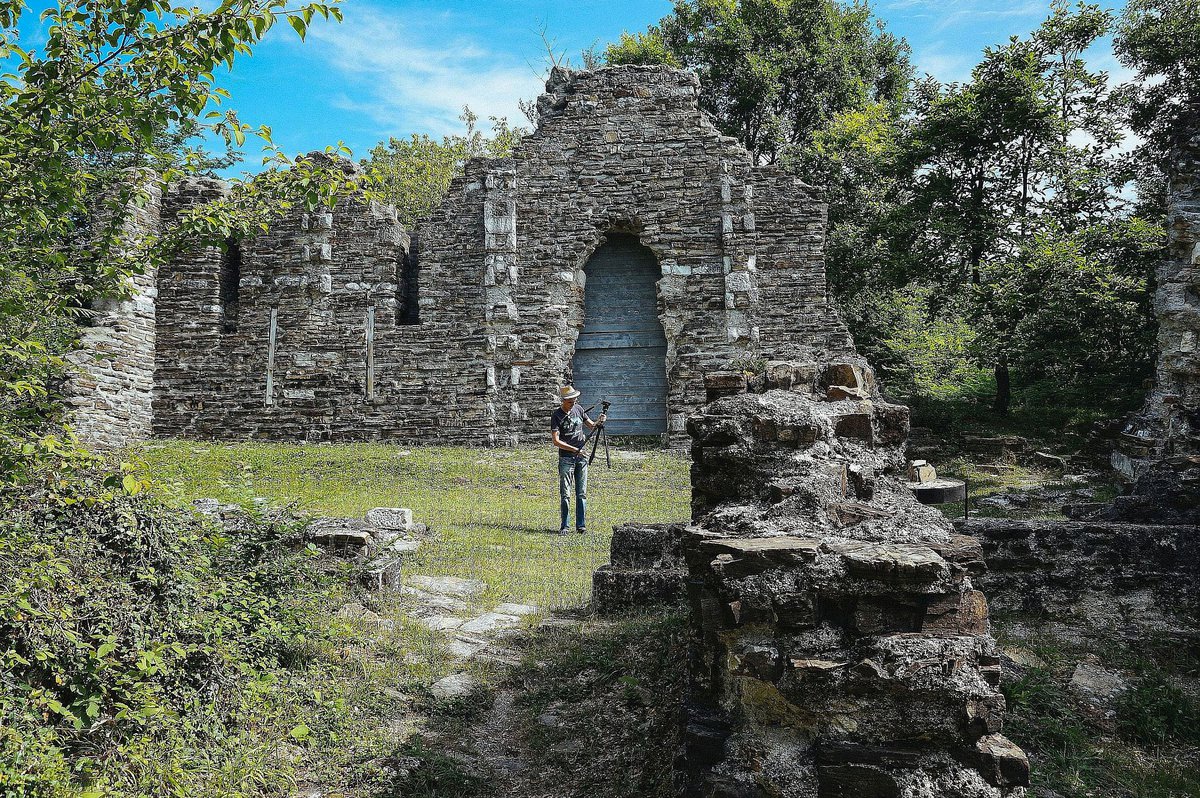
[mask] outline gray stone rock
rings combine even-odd
[[[453,616],[432,615],[420,618],[420,623],[433,631],[442,631],[456,629],[463,625],[464,619]]]
[[[520,617],[501,613],[493,611],[485,613],[462,624],[459,630],[471,634],[489,634],[496,631],[517,626],[520,622]]]
[[[432,684],[429,690],[434,697],[445,700],[464,697],[469,695],[477,689],[478,683],[471,675],[463,673],[456,673],[442,678]]]
[[[405,508],[386,508],[380,507],[368,510],[365,515],[367,523],[381,530],[393,530],[405,532],[413,528],[413,514],[411,509]]]
[[[439,576],[411,575],[405,578],[405,585],[429,593],[465,598],[471,598],[480,595],[487,589],[487,585],[483,581],[450,576]]]
[[[1128,689],[1128,682],[1121,674],[1103,667],[1095,662],[1084,661],[1077,664],[1070,679],[1069,686],[1076,695],[1094,704],[1107,707],[1115,698]]]

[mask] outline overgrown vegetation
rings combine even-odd
[[[297,546],[296,527],[286,516],[250,521],[237,529],[223,529],[169,509],[140,493],[143,484],[126,473],[106,477],[80,473],[29,492],[0,494],[0,640],[4,640],[0,684],[0,795],[250,795],[287,777],[288,770],[273,759],[275,747],[301,734],[275,685],[288,665],[302,659],[320,602],[322,580],[311,568],[307,550]]]
[[[1031,758],[1034,785],[1062,798],[1097,796],[1128,798],[1182,798],[1200,793],[1200,689],[1195,652],[1186,652],[1178,640],[1140,641],[1135,645],[1113,640],[1071,645],[1057,639],[1010,641],[1009,646],[1028,645],[1041,662],[1021,669],[1020,677],[1003,687],[1009,711],[1004,733],[1023,747]],[[1132,682],[1107,711],[1093,706],[1067,687],[1075,663],[1086,657],[1127,673]],[[999,634],[1003,635],[1009,621],[998,622]]]
[[[490,136],[477,128],[478,117],[465,107],[460,118],[465,128],[464,133],[445,136],[439,141],[425,134],[413,134],[408,138],[390,138],[387,143],[377,145],[363,163],[377,182],[379,195],[398,209],[400,221],[410,230],[438,206],[448,191],[452,178],[462,173],[465,162],[473,158],[508,158],[526,130],[519,127],[511,127],[505,118],[492,118]]]
[[[128,295],[132,278],[185,245],[222,245],[232,237],[256,231],[294,203],[314,207],[364,187],[322,159],[290,157],[270,146],[270,130],[241,123],[233,110],[219,108],[229,94],[215,82],[217,69],[247,55],[277,23],[286,23],[303,37],[314,18],[341,19],[338,1],[289,4],[288,0],[224,0],[206,8],[177,6],[160,0],[82,0],[52,4],[41,14],[47,37],[37,48],[24,48],[18,36],[22,18],[33,13],[22,0],[0,0],[0,253],[0,481],[20,479],[75,445],[62,427],[60,385],[69,372],[63,357],[78,340],[77,322],[92,317],[95,305]],[[228,200],[184,212],[158,236],[132,237],[128,226],[151,202],[154,193],[177,178],[206,173],[217,163],[193,141],[204,134],[220,142],[242,144],[250,134],[266,143],[265,170],[257,179],[236,183]]]

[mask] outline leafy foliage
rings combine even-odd
[[[866,4],[845,5],[831,0],[677,0],[671,13],[642,34],[624,35],[604,52],[608,63],[662,63],[694,69],[702,81],[701,103],[724,133],[738,137],[760,161],[772,162],[807,151],[813,135],[827,127],[838,113],[881,103],[897,114],[902,107],[911,74],[906,43],[878,28]]]
[[[221,764],[208,760],[232,739],[269,731],[254,728],[261,693],[294,655],[312,626],[320,584],[302,554],[293,554],[298,529],[285,515],[224,529],[166,508],[144,494],[145,483],[127,470],[48,481],[35,490],[5,490],[0,497],[0,661],[0,795],[236,794],[222,787]],[[237,777],[245,785],[279,776],[278,768],[265,761]],[[44,792],[21,792],[32,783]]]
[[[1122,89],[1131,106],[1130,120],[1135,130],[1148,139],[1142,154],[1163,166],[1175,138],[1186,131],[1186,125],[1194,124],[1200,101],[1200,9],[1193,0],[1132,0],[1127,5],[1118,28],[1115,43],[1116,52],[1125,65],[1138,70],[1136,81]]]
[[[41,15],[47,31],[45,44],[36,50],[20,47],[16,29],[27,10],[20,0],[0,1],[0,87],[0,334],[0,449],[22,453],[30,442],[36,451],[61,445],[45,438],[59,420],[55,389],[67,367],[62,357],[74,341],[74,322],[89,315],[88,306],[102,298],[123,296],[130,280],[182,245],[223,241],[231,235],[256,230],[289,202],[322,203],[352,189],[342,171],[317,158],[297,161],[270,147],[270,130],[252,129],[220,105],[229,94],[217,85],[214,72],[250,52],[277,23],[285,20],[302,38],[314,16],[341,19],[336,1],[289,5],[287,0],[223,0],[208,9],[178,7],[160,0],[80,0],[55,4]],[[131,238],[129,222],[150,200],[152,187],[210,169],[216,163],[200,149],[185,144],[191,136],[206,135],[240,146],[250,133],[268,144],[267,160],[274,168],[259,179],[238,185],[230,202],[189,212],[158,240]],[[33,451],[23,457],[6,456],[0,461],[5,477],[32,464]]]
[[[492,118],[491,136],[486,135],[476,127],[477,116],[465,107],[460,117],[466,128],[464,133],[443,137],[440,142],[425,134],[414,134],[408,139],[391,138],[386,145],[377,145],[364,163],[378,182],[380,195],[398,208],[401,221],[410,227],[434,210],[446,194],[454,176],[460,173],[466,161],[473,158],[503,158],[509,156],[525,132],[522,128],[511,128],[505,118]]]

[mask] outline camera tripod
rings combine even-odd
[[[611,470],[611,462],[607,432],[606,431],[604,422],[597,423],[592,433],[592,444],[591,451],[588,457],[588,464],[591,465],[596,458],[598,445],[603,442],[606,464]],[[602,399],[599,403],[602,407],[601,414],[607,414],[611,403]],[[594,409],[596,405],[594,404],[583,411],[584,415]]]

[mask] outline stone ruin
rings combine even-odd
[[[1130,419],[1122,431],[1112,461],[1115,468],[1133,484],[1130,495],[1120,498],[1101,516],[1106,520],[1141,521],[1200,524],[1200,321],[1200,110],[1195,110],[1185,133],[1176,139],[1169,185],[1167,253],[1157,268],[1154,308],[1158,326],[1158,357],[1154,385],[1142,411]]]
[[[987,601],[973,583],[984,568],[977,540],[957,533],[939,511],[918,503],[904,483],[908,409],[882,400],[865,363],[827,359],[817,363],[775,362],[751,381],[739,373],[711,374],[708,379],[711,402],[690,419],[693,519],[691,525],[627,526],[613,537],[613,562],[595,575],[595,602],[602,613],[687,591],[691,617],[690,688],[680,764],[687,795],[728,798],[791,796],[881,798],[954,795],[963,798],[1019,796],[1028,782],[1028,760],[1001,732],[1005,701],[999,691],[1000,659],[989,629]]]
[[[404,230],[393,207],[352,200],[315,213],[288,212],[265,234],[219,247],[195,247],[158,271],[138,278],[135,301],[111,305],[85,334],[77,359],[84,370],[71,386],[75,427],[86,441],[109,446],[151,436],[325,441],[363,439],[504,444],[543,435],[554,392],[565,380],[585,383],[585,403],[611,399],[610,430],[685,437],[685,421],[704,401],[703,374],[742,362],[852,353],[850,336],[827,300],[823,262],[826,210],[812,190],[774,166],[759,166],[735,140],[721,135],[700,109],[697,77],[668,68],[627,66],[576,72],[554,70],[538,103],[540,123],[508,159],[470,161],[439,208],[413,230]],[[152,233],[185,209],[226,195],[222,181],[201,178],[171,186],[131,218],[131,234]]]

